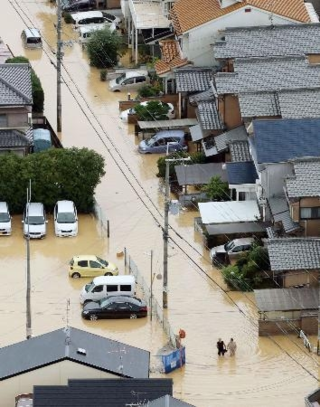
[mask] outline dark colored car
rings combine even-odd
[[[96,1],[94,0],[69,0],[62,5],[62,11],[65,12],[73,12],[93,10],[96,6]]]
[[[111,319],[129,318],[133,319],[145,317],[147,316],[147,306],[146,302],[142,300],[135,297],[123,296],[117,296],[104,299],[97,302],[90,302],[85,305],[82,312],[82,317],[86,319],[94,320],[106,318]]]

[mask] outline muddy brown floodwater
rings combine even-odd
[[[67,262],[74,252],[94,250],[119,263],[116,253],[126,248],[149,282],[150,260],[146,253],[154,251],[154,272],[162,273],[163,188],[157,177],[156,156],[140,156],[137,151],[137,139],[131,127],[120,122],[117,101],[127,98],[127,94],[111,93],[105,83],[99,81],[99,72],[89,67],[86,55],[77,42],[71,47],[65,47],[63,78],[63,131],[61,137],[65,147],[73,146],[93,148],[104,156],[106,161],[106,174],[97,190],[97,199],[110,223],[110,240],[100,236],[99,228],[91,217],[84,217],[79,239],[61,240],[50,237],[43,241],[32,243],[33,291],[33,334],[40,334],[64,323],[67,298],[71,298],[71,324],[150,350],[153,355],[165,340],[161,327],[146,320],[134,321],[135,325],[120,321],[105,321],[92,324],[81,321],[77,299],[81,282],[69,281],[65,274]],[[170,215],[169,280],[169,307],[167,315],[176,333],[182,327],[186,332],[187,363],[184,368],[169,375],[174,381],[174,396],[199,407],[242,407],[279,405],[297,407],[304,406],[304,396],[318,387],[318,358],[312,353],[308,353],[299,339],[292,334],[268,338],[259,338],[257,332],[257,311],[252,293],[226,292],[219,271],[212,268],[201,238],[194,230],[193,222],[198,213],[185,210],[177,217]],[[27,55],[42,82],[45,92],[45,112],[53,126],[56,121],[55,23],[55,8],[49,1],[1,0],[0,35],[15,55]],[[23,238],[17,246],[12,246],[10,238],[0,240],[0,263],[3,274],[0,313],[1,329],[0,346],[23,339],[25,330],[24,271]],[[45,42],[43,51],[26,51],[22,46],[20,34],[24,26],[35,26],[41,29]],[[236,358],[218,358],[215,345],[219,336],[226,340],[233,336],[238,344]],[[63,40],[76,39],[76,34],[69,26],[63,26]],[[161,281],[155,280],[154,289],[156,297],[161,304]],[[316,344],[316,337],[311,337],[312,343]],[[159,372],[151,376],[162,376]]]

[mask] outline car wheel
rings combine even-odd
[[[72,276],[72,278],[77,279],[81,277],[79,273],[73,273]]]
[[[110,272],[108,272],[104,274],[106,275],[104,276],[112,276],[114,275]]]
[[[137,314],[131,314],[130,317],[130,319],[137,319]]]
[[[96,314],[92,314],[91,316],[90,314],[90,320],[92,321],[96,321],[98,318]]]

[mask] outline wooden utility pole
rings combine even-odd
[[[26,339],[30,339],[32,337],[31,316],[31,285],[30,262],[30,239],[29,224],[30,226],[29,217],[29,207],[31,200],[31,179],[29,182],[29,186],[27,189],[27,197],[26,214],[26,218],[28,223],[27,225],[26,248],[27,261],[26,270]]]
[[[62,48],[61,32],[62,28],[62,21],[61,4],[61,0],[57,0],[57,51],[56,55],[57,59],[57,132],[61,132],[62,128],[62,121],[61,116],[62,112],[61,93],[61,69],[63,53]]]

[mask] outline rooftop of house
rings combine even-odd
[[[285,179],[286,192],[288,197],[292,198],[315,197],[320,198],[320,158],[311,158],[309,159],[301,159],[293,161],[294,172],[294,176],[289,177]]]
[[[208,68],[194,67],[187,67],[185,68],[180,68],[175,70],[176,83],[177,91],[180,92],[201,92],[206,91],[210,89],[213,78],[214,72],[213,68],[209,67]]]
[[[199,122],[204,130],[216,130],[223,129],[223,124],[221,121],[220,115],[217,106],[215,99],[210,101],[199,101],[197,104],[197,117]]]
[[[187,32],[192,29],[219,18],[245,7],[251,6],[286,18],[291,20],[305,23],[309,23],[311,20],[303,0],[290,0],[274,1],[270,2],[270,0],[247,0],[244,2],[240,1],[228,7],[222,8],[220,4],[219,0],[179,0],[174,3],[171,12],[171,16],[176,33],[180,35]]]
[[[236,162],[244,162],[251,161],[252,159],[250,152],[248,140],[231,140],[233,141],[229,141],[228,145],[231,157],[231,161]]]
[[[29,127],[25,132],[23,131],[11,129],[4,129],[0,130],[0,148],[7,148],[28,147],[32,145],[33,145],[33,132],[32,128]]]
[[[277,272],[295,270],[311,270],[320,268],[320,239],[316,238],[304,237],[306,238],[284,238],[268,239],[267,244],[270,262],[271,270]]]
[[[141,378],[149,378],[149,352],[119,342],[70,327],[67,329],[59,329],[6,347],[0,348],[0,380],[2,380],[55,363],[65,360],[69,360],[73,362],[88,366],[104,372],[108,372],[120,377]],[[79,349],[84,349],[85,353],[79,351]]]
[[[55,407],[80,406],[85,407],[89,406],[94,407],[124,407],[138,403],[140,405],[167,395],[172,395],[172,379],[160,379],[156,378],[152,379],[120,379],[70,379],[67,386],[34,386],[33,401],[33,407],[44,407],[50,405]]]
[[[258,177],[255,166],[252,160],[247,162],[230,162],[226,163],[227,172],[229,185],[250,184],[255,184]]]
[[[180,52],[179,42],[175,40],[169,39],[167,40],[163,40],[159,42],[161,50],[161,59],[155,62],[155,67],[156,71],[158,75],[160,75],[168,72],[172,69],[187,65],[188,63],[187,59],[181,57]]]
[[[176,165],[174,167],[177,177],[178,184],[181,186],[190,185],[204,185],[208,184],[212,177],[219,176],[222,181],[227,182],[227,173],[222,164],[223,163],[206,163],[204,164],[180,165]]]
[[[320,23],[313,23],[311,24],[289,24],[261,26],[245,27],[227,28],[220,34],[224,36],[223,41],[217,41],[214,45],[213,50],[215,58],[220,59],[246,58],[251,57],[264,57],[288,55],[320,54]]]
[[[255,154],[258,164],[276,163],[285,162],[296,158],[307,157],[312,157],[319,156],[320,146],[320,118],[316,119],[287,119],[253,120],[253,128],[254,136],[252,140],[252,145],[255,150]]]
[[[0,106],[23,105],[30,105],[33,103],[32,98],[31,70],[30,64],[21,64],[9,63],[7,64],[0,64]]]
[[[199,102],[206,101],[210,101],[215,100],[214,93],[212,88],[211,86],[208,90],[197,93],[189,96],[189,102],[192,104],[196,104]]]
[[[235,128],[215,137],[214,140],[216,147],[218,152],[222,152],[228,149],[228,143],[232,141],[234,141],[247,140],[248,136],[246,130],[244,126],[240,126],[236,128]]]
[[[316,88],[320,88],[320,65],[310,65],[307,58],[303,56],[292,56],[276,57],[237,59],[234,62],[234,72],[218,72],[215,76],[215,85],[218,94],[235,94],[260,91],[269,92],[287,89]]]
[[[292,220],[289,208],[288,203],[284,195],[283,196],[273,197],[268,199],[269,206],[274,222],[277,223],[281,222],[283,229],[285,233],[291,233],[301,229],[300,225]]]

